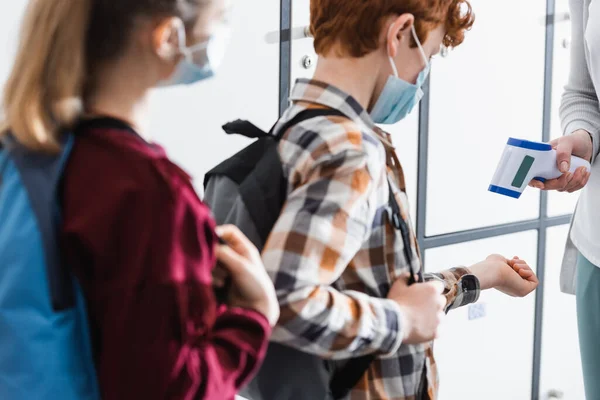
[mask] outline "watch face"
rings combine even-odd
[[[466,275],[462,277],[463,289],[464,290],[473,290],[477,289],[477,278],[473,275]]]

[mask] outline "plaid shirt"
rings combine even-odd
[[[287,201],[263,251],[264,263],[275,285],[281,306],[281,317],[271,340],[329,359],[338,360],[369,354],[379,355],[350,395],[350,399],[380,399],[395,400],[416,399],[421,381],[426,373],[429,397],[434,400],[437,396],[437,376],[431,345],[407,345],[402,343],[403,331],[398,304],[386,297],[393,282],[410,272],[417,273],[421,269],[418,246],[411,228],[412,265],[408,265],[401,236],[388,220],[389,179],[406,222],[410,224],[402,170],[391,144],[389,135],[375,125],[366,111],[350,96],[336,88],[320,82],[301,79],[296,84],[291,97],[293,103],[277,124],[282,125],[307,108],[331,108],[341,111],[347,118],[336,116],[315,117],[291,128],[280,141],[279,152],[289,184]],[[457,268],[437,274],[425,274],[425,279],[444,281],[448,310],[477,301],[479,295],[478,282],[469,290],[462,280],[469,270]]]

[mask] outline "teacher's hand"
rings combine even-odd
[[[550,142],[552,146],[557,152],[557,164],[558,168],[563,174],[561,177],[547,181],[543,183],[537,180],[532,180],[529,185],[536,188],[544,190],[556,190],[560,192],[567,192],[571,193],[582,189],[588,182],[590,174],[584,167],[579,168],[573,173],[569,173],[571,156],[573,155],[591,161],[593,150],[593,144],[590,134],[584,130],[578,130],[571,134],[554,140]]]

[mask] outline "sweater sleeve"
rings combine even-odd
[[[592,161],[594,161],[600,150],[600,103],[590,75],[586,58],[584,28],[584,9],[587,5],[585,0],[570,0],[570,6],[572,29],[571,64],[569,78],[562,99],[560,110],[560,115],[562,123],[563,134],[568,135],[580,129],[587,131],[592,135],[594,147]]]

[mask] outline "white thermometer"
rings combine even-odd
[[[491,183],[488,190],[492,192],[515,198],[519,198],[529,182],[533,179],[544,181],[557,178],[562,175],[557,166],[556,151],[552,148],[550,144],[517,139],[513,138],[509,138]],[[591,167],[589,162],[579,157],[571,156],[570,172],[573,173],[580,167],[585,167],[589,173]]]

